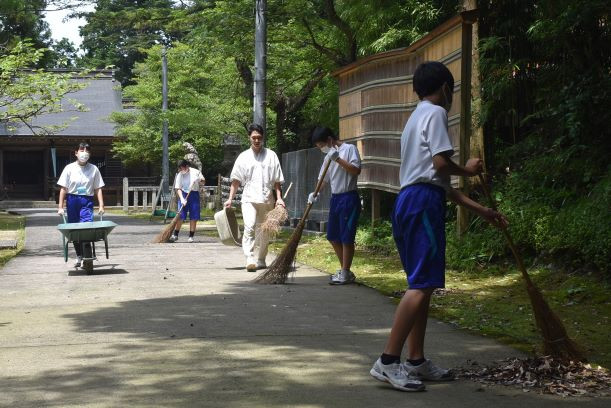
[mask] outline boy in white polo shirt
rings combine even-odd
[[[96,166],[88,162],[90,155],[90,147],[88,143],[82,142],[75,151],[76,161],[67,165],[63,170],[57,182],[60,187],[58,210],[58,214],[64,215],[64,199],[66,199],[67,213],[68,223],[93,222],[94,198],[94,194],[97,195],[100,215],[104,213],[104,204],[102,191],[102,187],[105,185],[100,172]],[[73,242],[77,257],[75,267],[80,267],[82,262],[81,243]]]
[[[424,356],[424,341],[431,295],[435,288],[443,288],[445,283],[445,197],[467,208],[495,226],[504,226],[507,221],[502,214],[480,205],[450,186],[450,175],[475,176],[482,171],[482,159],[470,159],[463,168],[451,160],[453,148],[449,138],[447,113],[451,107],[454,79],[448,68],[439,62],[425,62],[416,69],[413,78],[414,89],[421,100],[410,116],[401,137],[401,157],[400,178],[401,190],[396,200],[392,216],[393,235],[407,278],[409,287],[397,308],[391,332],[383,352],[370,371],[373,377],[403,391],[423,391],[425,387],[422,381],[440,381],[453,379],[451,372],[436,366]],[[400,363],[400,355],[407,341],[407,361]]]
[[[327,162],[331,160],[323,185],[330,184],[332,193],[327,228],[327,238],[335,252],[340,264],[340,269],[330,277],[329,285],[341,285],[354,282],[355,276],[350,269],[354,255],[356,230],[361,209],[360,199],[357,189],[357,178],[361,171],[361,162],[358,150],[354,145],[340,141],[330,128],[318,127],[312,132],[312,143],[322,151],[326,156],[319,174],[320,178]],[[308,197],[308,203],[314,203],[319,197],[312,192]]]

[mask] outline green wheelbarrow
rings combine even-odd
[[[100,221],[76,223],[67,223],[65,215],[62,215],[64,223],[58,225],[57,227],[62,235],[63,251],[65,263],[68,261],[68,247],[70,242],[75,243],[81,247],[82,259],[82,267],[89,275],[93,270],[93,261],[96,259],[95,242],[104,241],[106,259],[109,259],[108,242],[108,235],[118,225],[111,221],[103,221],[101,214]]]

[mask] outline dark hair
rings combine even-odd
[[[190,167],[190,162],[187,160],[183,159],[178,162],[178,167]]]
[[[82,142],[76,147],[75,151],[79,151],[82,148],[88,150],[86,151],[90,151],[91,150],[90,145],[86,142]]]
[[[253,123],[249,125],[247,129],[248,133],[248,137],[249,136],[255,131],[259,132],[263,137],[264,135],[264,130],[262,126],[258,124],[254,123]]]
[[[312,144],[317,144],[315,143],[321,142],[326,143],[329,137],[336,141],[338,138],[330,128],[326,127],[321,127],[319,126],[314,129],[311,135]]]
[[[419,65],[416,70],[413,77],[413,87],[420,99],[432,94],[442,87],[444,83],[448,84],[451,93],[454,91],[454,79],[448,68],[443,64],[437,61],[428,61]]]

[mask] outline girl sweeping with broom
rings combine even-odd
[[[455,175],[468,177],[480,175],[483,167],[481,159],[470,159],[463,168],[450,159],[453,154],[453,147],[449,138],[447,113],[451,107],[454,79],[449,70],[441,62],[425,62],[416,69],[413,78],[413,87],[421,100],[410,116],[401,137],[401,164],[399,176],[401,190],[396,200],[392,216],[393,235],[407,278],[409,287],[397,308],[391,332],[383,352],[369,372],[375,379],[385,382],[402,391],[423,391],[425,387],[422,381],[440,381],[454,379],[450,372],[433,364],[424,354],[424,341],[430,301],[434,288],[444,288],[445,272],[445,202],[446,198],[470,210],[497,227],[505,228],[508,222],[502,214],[480,205],[450,186],[450,176]],[[408,346],[406,362],[401,363],[400,357],[406,341]]]

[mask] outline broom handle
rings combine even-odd
[[[524,265],[523,260],[515,245],[511,236],[505,225],[501,229],[504,236],[512,252],[518,266],[524,278],[528,284],[532,285],[532,282],[530,278]],[[496,202],[493,198],[489,189],[486,183],[484,176],[480,173],[478,175],[483,191],[493,210],[497,211],[497,207]]]
[[[318,195],[322,187],[323,182],[331,162],[332,161],[328,160],[324,167],[323,172],[321,176],[318,180],[314,193],[314,196]],[[302,219],[304,221],[306,220],[313,205],[313,203],[308,203],[304,212]]]

